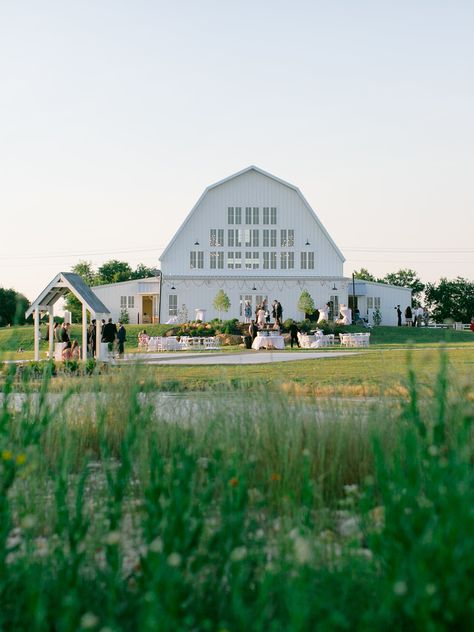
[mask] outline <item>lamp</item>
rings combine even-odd
[[[173,290],[175,290],[176,289],[174,285],[172,285],[170,289]]]
[[[332,291],[337,291],[338,288],[336,287],[335,282],[332,288]]]
[[[256,291],[257,289],[255,285],[255,283],[252,288],[252,291]]]
[[[309,239],[307,239],[305,243],[305,246],[309,246],[310,244]]]
[[[196,238],[196,241],[194,243],[195,246],[199,246],[200,245],[198,240]]]

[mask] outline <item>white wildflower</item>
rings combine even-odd
[[[245,546],[241,546],[234,549],[233,549],[230,555],[230,559],[235,562],[238,562],[244,560],[247,556],[247,550]]]
[[[81,621],[81,628],[84,629],[91,629],[95,627],[96,627],[99,622],[98,618],[95,614],[91,612],[87,612],[82,616]]]
[[[22,521],[22,527],[26,529],[32,529],[36,524],[36,520],[35,516],[29,514],[25,516],[24,517]]]
[[[169,566],[174,567],[179,567],[181,564],[182,559],[180,554],[176,552],[172,552],[168,557],[167,560]]]
[[[156,537],[150,544],[148,549],[152,552],[157,553],[161,553],[163,550],[163,542],[161,538],[160,537]]]
[[[120,532],[118,531],[112,531],[107,534],[106,540],[106,544],[109,545],[115,545],[119,544],[120,540]]]
[[[405,595],[407,591],[407,585],[405,581],[396,581],[393,587],[393,590],[396,595],[401,596]]]
[[[294,549],[296,561],[300,564],[305,564],[309,562],[311,558],[312,554],[310,544],[306,538],[299,536],[294,541]]]

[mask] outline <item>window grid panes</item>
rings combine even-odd
[[[174,295],[169,295],[169,316],[176,316],[178,311],[177,306],[178,302],[177,301],[177,295],[173,294]]]
[[[254,247],[259,247],[259,230],[257,229],[252,229],[252,244],[250,244]]]
[[[234,207],[228,207],[228,224],[234,224],[234,220],[235,216],[234,211]]]
[[[270,219],[270,223],[274,225],[277,224],[277,211],[276,207],[271,207]]]
[[[277,245],[277,230],[275,229],[271,229],[270,232],[270,246],[272,247],[276,247]]]
[[[263,207],[263,224],[269,225],[268,224],[270,223],[269,219],[270,219],[270,211],[269,207]]]
[[[252,208],[250,207],[246,207],[245,212],[245,224],[249,225],[250,224],[252,223]]]
[[[235,234],[235,230],[233,229],[228,229],[228,240],[227,238],[228,247],[233,247],[235,244],[235,238],[234,240]]]
[[[258,225],[259,223],[259,207],[253,207],[253,223],[254,225]]]
[[[127,307],[127,297],[125,296],[121,296],[120,299],[120,305],[121,309],[126,309]]]
[[[270,246],[269,239],[269,229],[264,229],[263,232],[263,247],[268,247]]]
[[[276,269],[277,265],[277,253],[275,252],[270,252],[270,269]]]
[[[235,224],[240,225],[242,222],[242,211],[241,207],[235,207]]]
[[[287,239],[288,247],[294,247],[294,241],[295,243],[294,234],[294,229],[288,229],[288,234]]]
[[[287,230],[285,229],[281,229],[280,234],[281,239],[280,240],[280,246],[283,247],[287,247]]]
[[[314,252],[312,251],[310,252],[308,252],[308,269],[314,269],[315,265]]]
[[[129,296],[128,299],[128,308],[134,308],[134,303],[135,297],[133,296]]]

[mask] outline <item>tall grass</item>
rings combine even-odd
[[[74,388],[59,395],[50,391],[50,377],[46,372],[39,392],[31,392],[26,380],[19,398],[13,373],[5,384],[0,422],[0,630],[32,630],[292,630],[469,629],[473,616],[474,536],[472,403],[449,387],[449,370],[442,358],[433,398],[421,399],[414,370],[407,376],[408,400],[359,403],[295,398],[229,389],[211,396],[172,397],[154,392],[141,373],[124,375],[122,382],[75,381]]]

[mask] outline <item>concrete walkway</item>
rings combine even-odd
[[[260,364],[291,361],[312,360],[353,355],[358,352],[334,351],[329,352],[293,351],[285,352],[262,350],[260,351],[246,351],[226,354],[221,352],[213,353],[193,353],[182,355],[178,352],[172,353],[163,353],[131,354],[116,363],[118,364],[133,363],[139,362],[144,364],[159,365],[241,365]]]

